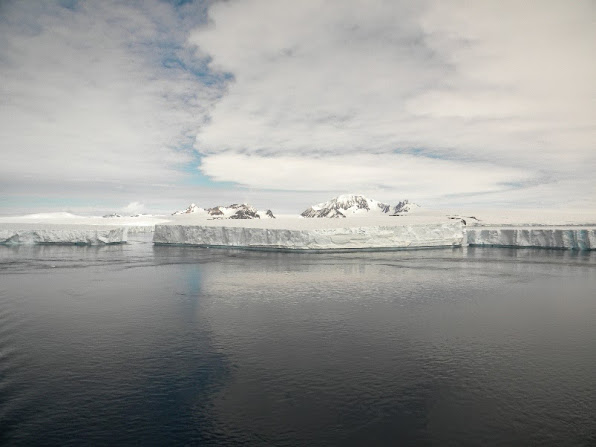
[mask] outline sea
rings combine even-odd
[[[596,446],[596,252],[478,247],[379,252],[285,253],[152,245],[150,234],[137,236],[127,244],[112,246],[0,246],[0,444],[9,446],[152,445],[249,446],[419,446]]]

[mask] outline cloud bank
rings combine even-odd
[[[386,202],[408,197],[428,205],[495,204],[596,206],[596,100],[596,4],[592,1],[422,1],[344,0],[190,2],[142,1],[6,1],[0,3],[0,209],[30,198],[31,203],[60,206],[62,197],[73,197],[72,206],[123,209],[128,203],[146,210],[182,208],[189,201],[253,201],[262,208],[281,203],[288,212],[344,192],[366,193]]]
[[[387,188],[399,196],[403,191],[438,202],[448,196],[473,193],[483,194],[548,184],[556,194],[558,183],[578,179],[577,196],[586,196],[585,181],[596,166],[595,150],[596,30],[593,25],[596,9],[593,2],[486,2],[428,1],[424,2],[344,1],[269,2],[257,0],[219,3],[210,7],[211,26],[193,32],[189,41],[212,57],[211,68],[234,74],[234,82],[210,115],[210,122],[200,129],[195,147],[204,155],[201,170],[218,180],[233,181],[249,187],[297,190],[331,190]]]
[[[196,77],[192,70],[200,70],[202,61],[196,58],[185,48],[186,32],[198,22],[180,17],[174,8],[163,2],[149,0],[141,2],[73,2],[65,6],[67,2],[2,2],[0,29],[0,96],[2,103],[0,118],[3,160],[0,164],[0,175],[4,181],[20,182],[27,178],[37,181],[82,182],[153,182],[171,179],[182,165],[196,159],[190,147],[212,104],[219,93]]]

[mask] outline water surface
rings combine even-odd
[[[258,445],[596,445],[596,253],[531,249],[464,248],[370,253],[306,254],[153,246],[148,235],[123,246],[98,247],[44,246],[0,247],[0,444],[17,445],[143,444]]]

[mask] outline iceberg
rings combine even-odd
[[[86,245],[102,245],[126,243],[128,230],[126,227],[112,227],[69,225],[28,225],[22,224],[11,228],[4,225],[0,227],[0,244],[5,245],[25,244],[29,245],[34,244],[63,244]]]
[[[279,228],[262,226],[184,225],[161,224],[155,226],[154,243],[160,245],[172,244],[179,245],[191,245],[209,247],[227,247],[269,249],[304,250],[382,249],[394,249],[457,246],[462,244],[464,236],[462,222],[447,222],[446,223],[419,225],[394,225],[312,228],[300,228],[290,225],[286,228]]]
[[[467,244],[471,246],[521,247],[530,247],[583,250],[596,250],[596,228],[546,228],[542,227],[536,228],[507,228],[503,227],[501,228],[467,228],[466,232]]]

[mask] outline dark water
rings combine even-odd
[[[458,249],[368,253],[316,254],[269,253],[152,246],[148,236],[123,247],[0,247],[0,444],[13,445],[465,445],[596,445],[596,253],[523,249]]]

